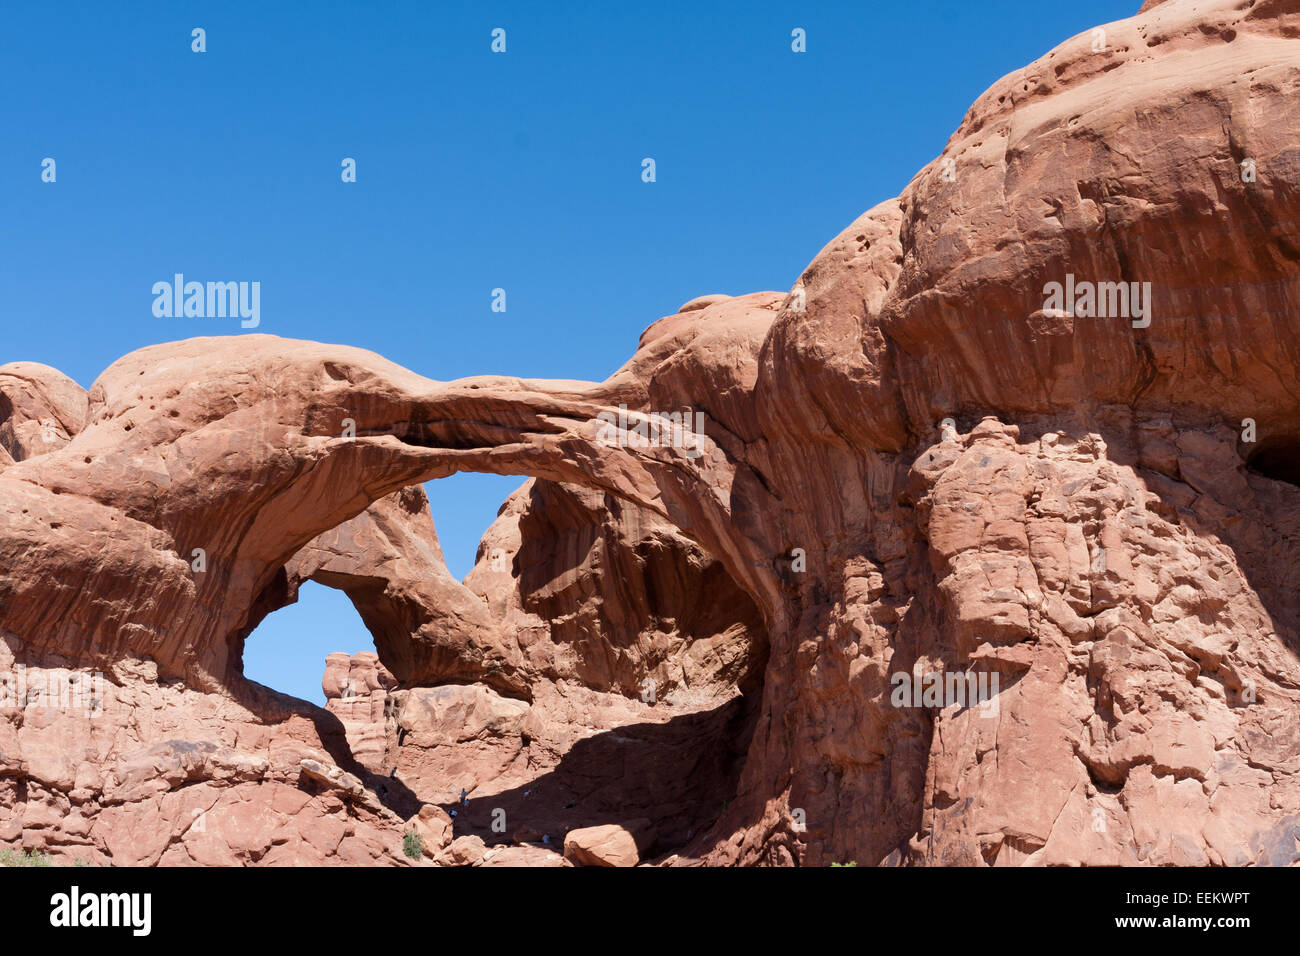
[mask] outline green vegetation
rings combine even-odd
[[[403,840],[403,851],[406,856],[414,860],[418,860],[422,857],[424,848],[422,836],[416,832],[412,831],[406,833]]]
[[[0,867],[48,867],[64,865],[54,863],[46,852],[39,851],[27,851],[21,852],[10,849],[0,849]],[[70,865],[74,867],[89,867],[94,865],[83,857],[76,857]]]
[[[856,867],[858,864],[854,861],[850,861],[846,863],[840,863],[832,862],[830,867]]]
[[[11,849],[0,850],[0,867],[50,867],[51,863],[49,856],[43,852],[33,851],[17,852]]]

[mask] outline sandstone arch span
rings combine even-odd
[[[130,652],[166,659],[196,686],[209,686],[225,673],[230,637],[246,629],[247,611],[277,573],[303,546],[403,487],[461,470],[530,474],[606,490],[675,521],[726,564],[734,577],[757,593],[770,572],[730,529],[728,502],[748,484],[721,444],[708,439],[708,452],[692,461],[680,447],[606,447],[597,443],[598,414],[644,403],[645,389],[631,370],[603,385],[490,379],[440,385],[359,350],[254,337],[196,340],[145,349],[113,365],[90,391],[88,424],[68,446],[11,466],[2,477],[18,484],[19,518],[27,527],[68,527],[80,545],[49,556],[73,592],[72,581],[94,579],[95,587],[74,589],[94,604],[96,593],[115,593],[121,607],[135,607],[129,622],[107,605],[80,614],[14,582],[4,606],[13,631],[28,635],[28,649],[87,647],[108,656]],[[106,539],[133,537],[136,546],[124,564],[102,562]],[[195,547],[204,550],[206,569],[195,574],[189,557]],[[345,418],[355,422],[356,437],[342,438]],[[156,611],[151,622],[140,608]]]

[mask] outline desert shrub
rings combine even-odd
[[[31,851],[17,852],[11,849],[0,850],[0,866],[7,867],[49,867],[51,863],[48,855],[38,851]]]

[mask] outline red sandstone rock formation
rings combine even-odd
[[[335,653],[328,656],[322,685],[326,698],[326,709],[338,717],[343,726],[349,749],[357,761],[369,770],[378,773],[386,773],[391,769],[392,759],[388,729],[390,692],[397,683],[373,652],[360,652],[354,655]]]
[[[364,351],[256,335],[155,345],[120,359],[84,395],[55,371],[26,363],[1,368],[0,668],[49,689],[105,675],[89,705],[0,707],[0,840],[118,863],[402,862],[402,832],[431,833],[432,860],[448,865],[558,862],[566,833],[638,823],[638,857],[683,864],[1290,864],[1300,858],[1300,597],[1300,411],[1296,317],[1300,312],[1299,8],[1292,0],[1163,2],[1107,27],[1104,50],[1085,33],[994,84],[973,106],[943,152],[899,196],[865,213],[815,257],[789,295],[704,296],[647,329],[631,361],[602,384],[485,378],[435,383]],[[244,637],[308,577],[344,589],[356,602],[397,685],[374,681],[386,712],[330,709],[363,726],[357,759],[338,716],[246,682],[239,667]],[[465,585],[445,573],[417,483],[460,470],[536,476],[504,509]],[[1147,315],[1095,317],[1051,305],[1047,286],[1150,281]],[[996,673],[988,706],[895,699],[899,675]],[[611,440],[607,423],[651,415],[661,441]],[[684,407],[705,414],[705,437],[674,435],[661,416]]]

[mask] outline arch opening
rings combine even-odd
[[[514,476],[472,472],[458,472],[444,478],[426,482],[423,486],[448,568],[455,579],[463,581],[473,568],[477,558],[477,551],[485,532],[497,518],[503,503],[528,480],[526,476]]]
[[[343,592],[309,580],[299,589],[296,600],[263,618],[245,640],[242,667],[243,677],[282,693],[324,707],[327,701],[321,683],[322,664],[330,654],[345,653],[350,657],[360,652],[376,653],[372,637],[350,598]]]
[[[349,757],[365,769],[367,787],[398,787],[410,808],[425,802],[456,811],[454,836],[478,835],[486,844],[515,844],[551,835],[558,850],[566,830],[617,822],[646,827],[642,853],[659,857],[680,851],[709,830],[735,795],[759,709],[768,643],[762,613],[719,562],[662,518],[606,493],[532,478],[507,498],[479,544],[476,564],[461,583],[446,567],[423,487],[417,484],[378,501],[360,515],[313,540],[280,569],[256,602],[242,677],[262,680],[251,667],[266,625],[303,594],[324,605],[352,604],[345,617],[373,637],[374,654],[357,655],[364,638],[313,662],[317,681],[324,670],[325,708],[340,722]],[[472,808],[457,804],[462,790],[470,793]],[[502,830],[493,810],[501,810],[510,824]]]

